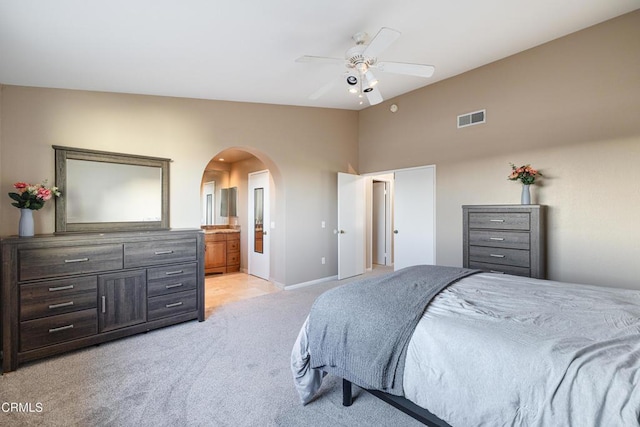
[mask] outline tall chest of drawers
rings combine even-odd
[[[464,205],[463,210],[463,265],[467,268],[473,268],[491,272],[510,274],[536,278],[546,278],[545,206],[539,205]]]
[[[2,308],[2,371],[15,370],[21,363],[194,319],[204,321],[204,298],[203,233],[199,230],[166,230],[141,232],[89,234],[46,235],[29,238],[5,238],[1,240],[2,260],[1,304]]]

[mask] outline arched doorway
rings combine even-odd
[[[254,227],[250,203],[253,192],[249,187],[249,179],[252,174],[261,171],[270,171],[272,191],[265,194],[270,194],[271,218],[277,217],[277,183],[280,178],[279,172],[272,161],[262,153],[254,149],[234,147],[223,150],[211,158],[203,172],[201,184],[201,223],[205,231],[205,312],[207,317],[217,307],[229,302],[262,295],[280,290],[267,276],[265,281],[249,274],[250,258],[251,252],[258,246],[249,241],[249,237],[255,238]],[[272,254],[277,247],[277,233],[270,233],[272,224],[260,224],[268,234],[269,249]]]

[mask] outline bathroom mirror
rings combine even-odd
[[[237,187],[228,187],[229,183],[229,172],[225,170],[206,170],[203,176],[201,195],[202,215],[201,223],[204,225],[225,225],[229,224],[229,217],[237,217]]]
[[[53,146],[55,152],[56,184],[62,193],[61,197],[56,198],[56,233],[149,230],[169,228],[169,159],[124,154],[57,146]]]

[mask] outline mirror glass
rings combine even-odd
[[[204,225],[226,225],[230,223],[228,217],[233,217],[237,216],[237,188],[233,187],[229,188],[229,172],[225,170],[206,170],[203,176],[202,189],[202,216],[201,223]]]
[[[67,164],[67,185],[65,194],[67,198],[67,222],[76,223],[156,221],[161,221],[162,198],[161,183],[162,170],[157,167],[121,164],[115,164],[81,160],[68,159]]]
[[[264,197],[264,188],[254,188],[254,216],[255,220],[254,229],[254,252],[263,253],[263,219]]]
[[[165,229],[169,227],[169,205],[168,190],[170,160],[160,158],[64,147],[54,146],[56,161],[56,184],[62,193],[61,197],[56,198],[56,232],[89,232],[146,230]]]

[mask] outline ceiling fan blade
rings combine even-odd
[[[379,30],[379,31],[364,50],[363,55],[366,57],[371,57],[375,58],[382,52],[388,48],[401,34],[399,31],[390,28],[384,27]]]
[[[391,62],[380,62],[374,65],[376,69],[383,72],[392,73],[415,76],[428,78],[434,75],[435,67],[429,65],[405,63]]]
[[[380,92],[377,88],[373,88],[373,90],[365,93],[370,104],[371,105],[375,105],[381,103],[383,100],[382,96]]]
[[[337,64],[341,65],[345,64],[345,59],[337,58],[326,57],[312,56],[301,56],[295,60],[295,62],[304,63],[318,63]]]

